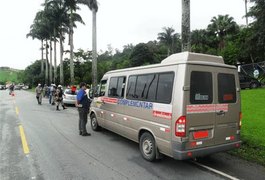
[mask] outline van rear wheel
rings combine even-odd
[[[146,132],[142,134],[140,138],[140,143],[139,145],[141,153],[144,159],[146,159],[148,161],[154,161],[156,158],[156,144],[154,138],[150,133]]]
[[[93,131],[99,131],[100,130],[100,126],[98,124],[97,119],[95,115],[96,114],[92,114],[90,118],[91,118],[91,127]]]

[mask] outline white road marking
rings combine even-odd
[[[202,164],[195,161],[192,161],[193,163],[208,170],[220,175],[230,179],[233,180],[241,180],[237,178],[232,176],[220,171],[215,169]]]

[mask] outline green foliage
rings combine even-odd
[[[176,31],[171,27],[164,27],[163,30],[165,32],[162,32],[158,33],[158,38],[157,38],[160,42],[162,44],[166,46],[168,51],[167,54],[173,54],[175,52],[180,52],[181,50],[181,44],[180,35],[177,33],[173,33]]]
[[[265,130],[264,132],[265,127],[265,123],[264,119],[265,113],[265,109],[264,105],[265,101],[265,89],[254,89],[252,90],[245,90],[241,91],[242,110],[243,116],[242,122],[241,137],[243,141],[242,147],[238,150],[232,152],[232,153],[253,161],[258,162],[265,166]]]
[[[227,42],[226,46],[221,50],[220,55],[223,57],[226,64],[236,65],[237,63],[238,56],[240,52],[240,48],[239,50],[238,48],[234,42],[230,41],[228,42]]]
[[[251,52],[252,58],[254,62],[263,61],[264,61],[265,57],[265,30],[264,32],[265,26],[265,1],[263,0],[250,0],[255,3],[254,4],[250,9],[248,16],[254,18],[254,23],[253,21],[250,25],[250,28],[252,32],[248,37],[248,43],[251,47]]]
[[[136,45],[130,57],[131,65],[133,67],[142,65],[153,64],[154,60],[154,54],[152,53],[147,45],[143,43],[139,43],[141,44]]]
[[[5,84],[7,82],[11,82],[18,83],[20,82],[18,78],[19,77],[18,73],[19,75],[20,71],[11,69],[2,69],[1,67],[0,72],[0,84]]]
[[[44,84],[45,82],[44,78],[44,74],[40,73],[41,71],[41,62],[42,61],[38,60],[36,61],[25,69],[22,73],[24,74],[20,76],[21,81],[25,84],[27,84],[33,87],[37,85],[39,83]]]

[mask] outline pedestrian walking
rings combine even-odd
[[[41,85],[42,84],[38,84],[38,85],[35,90],[36,96],[36,97],[38,104],[41,104],[42,102],[42,90],[43,92]]]
[[[43,92],[43,97],[48,98],[49,95],[48,94],[49,87],[45,84],[44,83]]]
[[[66,109],[65,105],[64,107],[63,98],[63,92],[61,84],[60,86],[59,84],[57,90],[56,88],[55,96],[56,110],[59,111],[59,109],[60,103],[63,108],[64,109]]]
[[[87,86],[83,81],[81,84],[80,82],[80,88],[78,92],[77,97],[76,105],[78,109],[79,117],[79,134],[83,136],[90,136],[91,134],[87,132],[86,127],[88,115],[89,110],[91,101],[90,100],[88,97],[86,92]]]
[[[53,105],[54,105],[54,96],[55,92],[56,88],[55,90],[56,85],[55,84],[51,84],[49,88],[49,103]]]
[[[14,84],[12,83],[9,87],[9,95],[13,95],[14,91]]]

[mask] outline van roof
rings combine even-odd
[[[192,64],[216,66],[224,67],[229,68],[236,69],[236,67],[234,66],[224,64],[224,61],[222,57],[221,56],[217,56],[204,54],[188,52],[183,52],[179,53],[173,54],[172,55],[161,61],[161,63],[157,64],[143,66],[128,68],[124,69],[120,69],[109,71],[106,74],[122,72],[127,71],[129,71],[141,69],[151,68],[163,66],[168,66],[176,64]]]
[[[205,54],[196,53],[188,52],[183,52],[181,53],[173,54],[165,59],[161,61],[161,64],[170,64],[183,61],[183,62],[194,61],[200,61],[214,63],[219,63],[224,64],[224,61],[222,57],[221,56],[217,56]]]

